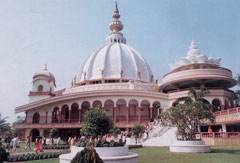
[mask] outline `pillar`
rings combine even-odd
[[[71,109],[69,109],[69,110],[68,122],[70,123],[71,117]]]
[[[227,132],[226,125],[227,124],[222,124],[222,132]]]
[[[79,109],[79,124],[81,121],[81,109]]]
[[[113,118],[115,124],[117,121],[116,117],[117,119],[117,107],[114,107],[113,110],[113,115],[114,117]]]
[[[46,117],[45,122],[47,125],[48,121],[48,112],[46,112]]]
[[[126,122],[128,125],[129,121],[129,108],[130,107],[126,106]]]
[[[150,119],[153,119],[153,108],[151,107],[149,107],[150,111]]]
[[[141,120],[141,108],[139,107],[137,107],[138,117],[138,121],[140,124]]]

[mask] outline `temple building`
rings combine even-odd
[[[29,93],[29,103],[16,107],[15,113],[25,113],[26,117],[24,123],[18,124],[14,124],[14,128],[19,128],[24,136],[31,135],[33,139],[37,136],[44,134],[44,130],[54,128],[59,129],[61,137],[78,135],[81,127],[84,123],[84,114],[90,109],[94,107],[98,107],[104,110],[108,116],[112,119],[115,125],[123,130],[129,129],[136,124],[145,124],[157,117],[161,112],[170,107],[176,105],[179,100],[188,96],[188,92],[190,88],[200,89],[202,87],[208,88],[209,92],[202,100],[207,103],[211,104],[212,110],[216,116],[216,123],[207,125],[201,127],[202,132],[207,132],[210,125],[213,131],[218,131],[220,127],[224,132],[233,131],[240,131],[237,123],[240,119],[240,117],[230,118],[231,114],[236,114],[240,112],[240,108],[231,108],[231,104],[230,99],[233,92],[229,89],[236,85],[236,81],[232,76],[232,71],[221,66],[220,59],[214,59],[202,54],[197,45],[193,40],[186,55],[176,63],[171,66],[171,70],[164,76],[160,82],[155,81],[151,68],[138,51],[127,44],[127,40],[122,32],[123,26],[117,5],[116,5],[109,28],[110,28],[110,33],[107,37],[103,46],[102,46],[90,55],[83,65],[81,72],[73,78],[71,86],[60,90],[56,89],[56,80],[53,74],[48,70],[47,66],[42,70],[33,74],[32,89]]]

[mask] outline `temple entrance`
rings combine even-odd
[[[35,142],[36,138],[40,136],[40,133],[38,129],[32,129],[31,134],[32,142]]]

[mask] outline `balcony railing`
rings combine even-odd
[[[201,132],[200,134],[201,138],[240,138],[240,132]]]
[[[214,112],[214,115],[218,116],[221,115],[226,115],[240,113],[240,107],[235,107],[237,108],[233,108],[229,109],[216,112]]]

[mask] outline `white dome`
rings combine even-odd
[[[82,69],[82,72],[76,82],[82,82],[86,80],[109,79],[118,79],[135,80],[139,80],[145,82],[153,82],[153,76],[149,66],[137,51],[123,43],[113,42],[112,43],[108,43],[104,46],[99,49],[90,56],[85,63]]]
[[[143,82],[153,82],[153,75],[148,64],[145,61],[138,52],[131,47],[126,44],[126,39],[120,31],[124,28],[119,18],[120,18],[119,10],[116,4],[115,9],[112,17],[112,21],[109,26],[111,31],[110,35],[106,38],[106,42],[104,46],[100,48],[89,57],[84,64],[82,68],[81,72],[77,77],[75,81],[77,83],[87,83],[87,81],[112,80],[126,81],[131,80],[137,80]]]

